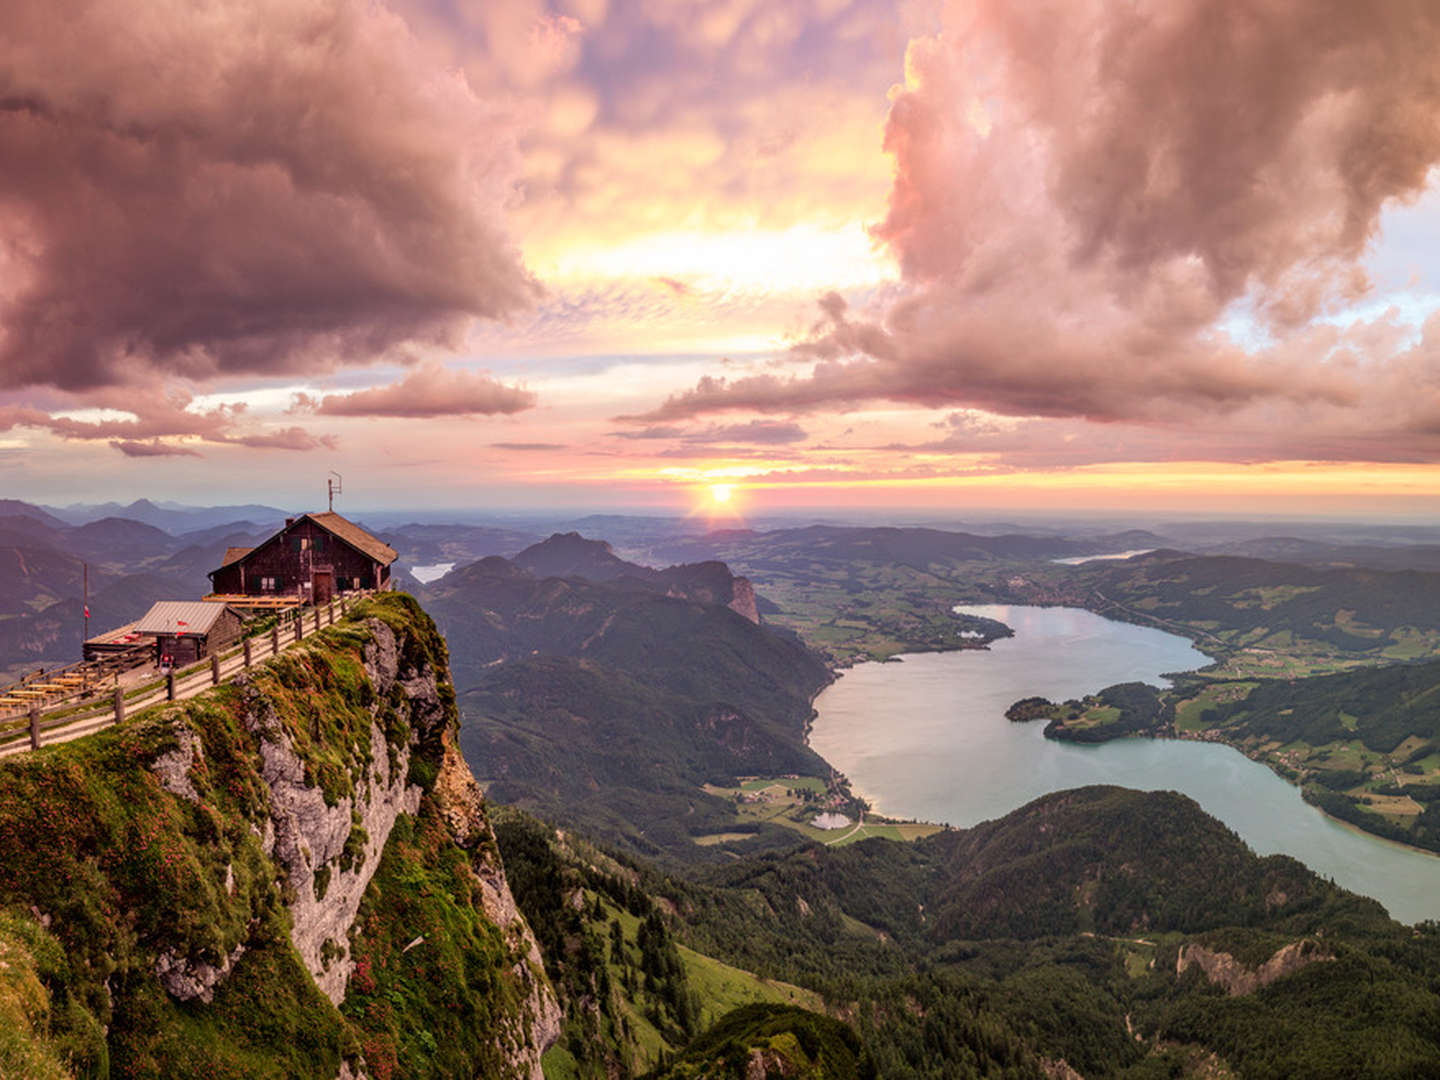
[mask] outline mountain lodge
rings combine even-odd
[[[254,548],[228,548],[221,567],[209,573],[215,597],[294,597],[303,603],[324,604],[340,593],[366,589],[384,590],[389,587],[390,566],[399,554],[376,537],[333,511],[289,517],[281,531]]]

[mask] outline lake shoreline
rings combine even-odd
[[[1123,733],[1097,740],[1076,740],[1052,735],[1047,732],[1045,737],[1060,742],[1070,742],[1093,746],[1126,739],[1170,740],[1222,745],[1236,751],[1249,760],[1266,767],[1274,775],[1304,794],[1305,787],[1283,773],[1263,754],[1251,754],[1242,745],[1216,732],[1213,737],[1207,737],[1216,729],[1208,729],[1204,732],[1158,731],[1139,731]],[[1440,860],[1440,852],[1403,841],[1371,830],[1360,824],[1332,814],[1321,806],[1307,800],[1307,804],[1331,821],[1350,831],[1387,844]]]
[[[1429,851],[1362,828],[1301,799],[1302,790],[1260,758],[1225,739],[1170,732],[1085,746],[1044,738],[1033,725],[1006,721],[1004,711],[1022,696],[1041,694],[1057,702],[1091,695],[1108,686],[1134,681],[1165,686],[1164,673],[1194,671],[1209,660],[1187,637],[1066,605],[963,605],[976,614],[998,618],[1015,629],[1017,637],[996,643],[982,658],[965,649],[905,653],[901,664],[864,663],[848,669],[818,697],[806,744],[849,781],[853,793],[871,806],[871,813],[964,829],[998,818],[1049,792],[1103,784],[1139,790],[1169,789],[1185,794],[1240,835],[1257,854],[1286,853],[1356,892],[1377,898],[1396,918],[1408,923],[1440,917],[1440,865]],[[1179,742],[1218,744],[1179,747]]]

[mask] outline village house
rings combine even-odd
[[[255,548],[228,548],[221,567],[209,573],[215,597],[295,597],[299,602],[323,604],[342,593],[367,589],[384,590],[390,586],[390,567],[399,553],[337,512],[309,513],[287,519],[284,528]]]

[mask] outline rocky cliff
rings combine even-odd
[[[392,594],[373,600],[302,647],[194,701],[150,712],[97,736],[9,763],[0,772],[0,906],[28,914],[56,958],[40,974],[50,996],[47,1035],[76,1072],[103,1076],[490,1076],[540,1079],[539,1055],[558,1035],[561,1017],[531,932],[515,907],[478,789],[455,745],[456,714],[444,642],[413,599]]]
[[[1181,975],[1192,967],[1199,968],[1210,983],[1223,987],[1230,996],[1246,996],[1313,963],[1334,960],[1335,956],[1323,949],[1317,941],[1307,938],[1282,947],[1256,969],[1248,968],[1228,952],[1213,950],[1199,943],[1188,943],[1181,946],[1177,954],[1176,975]]]

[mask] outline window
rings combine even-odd
[[[275,577],[267,576],[261,578],[261,585],[262,591],[271,592],[276,591],[277,587],[277,580]]]

